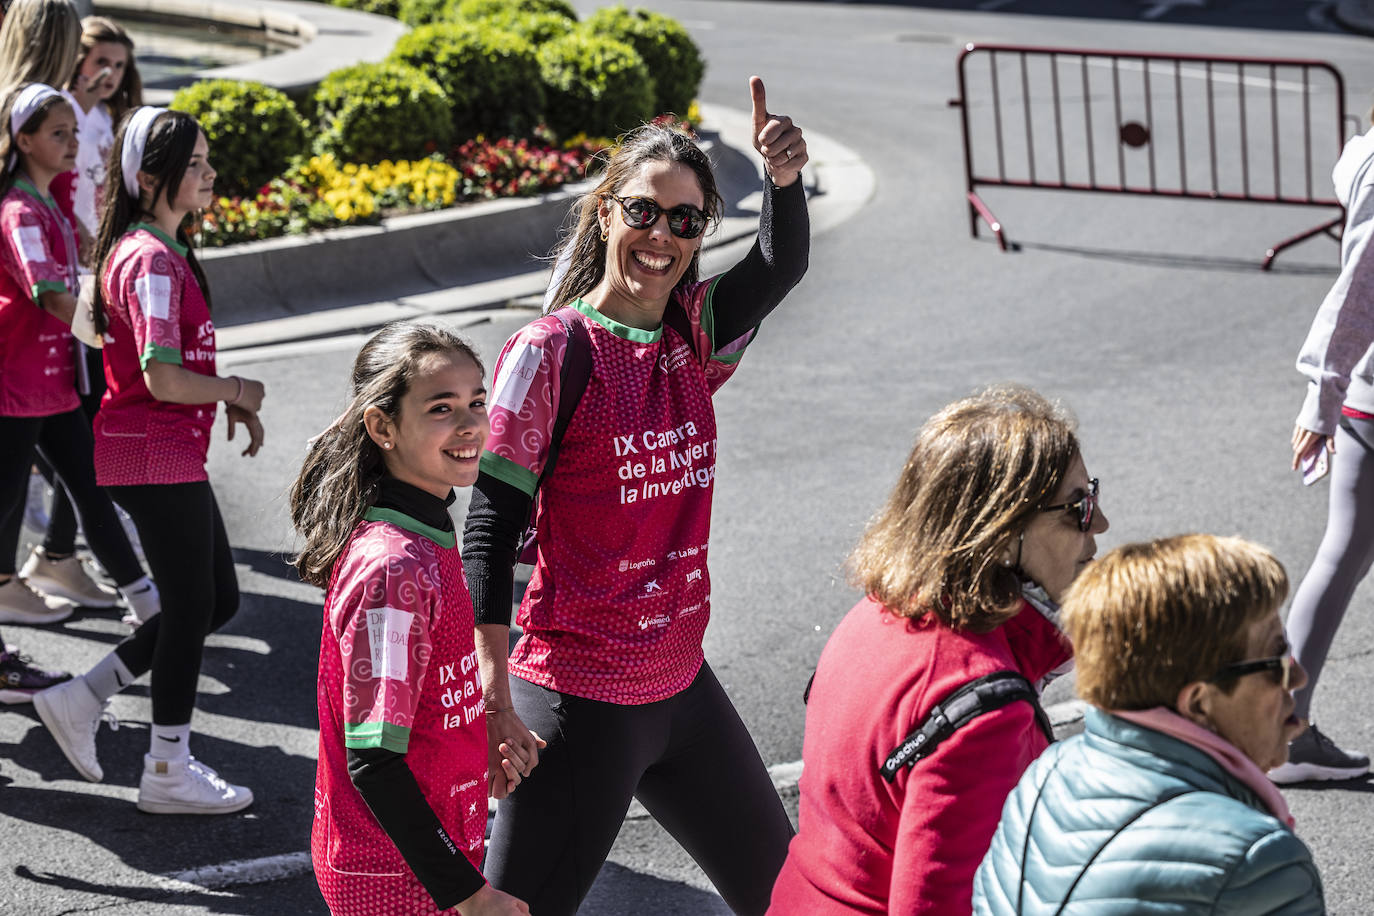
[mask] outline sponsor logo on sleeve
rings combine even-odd
[[[542,361],[542,348],[536,347],[528,343],[522,343],[509,353],[502,366],[494,387],[493,405],[514,412],[519,411],[525,401],[529,387],[536,375]]]
[[[168,320],[170,313],[171,289],[171,278],[164,274],[150,273],[135,278],[135,292],[142,310],[149,319]]]
[[[413,614],[396,608],[384,607],[367,610],[367,626],[373,676],[378,679],[387,678],[397,680],[406,680],[408,672],[409,650],[409,639]]]
[[[15,247],[19,252],[23,260],[27,263],[46,263],[47,259],[41,226],[16,226],[12,233]]]

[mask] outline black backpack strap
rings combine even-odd
[[[674,298],[670,297],[662,318],[662,322],[665,327],[669,327],[675,330],[695,355],[695,344],[689,319],[685,310]]]
[[[558,411],[547,454],[540,477],[540,484],[552,471],[561,444],[572,416],[575,412],[588,383],[591,372],[591,355],[590,340],[585,326],[578,316],[569,308],[556,310],[552,314],[562,325],[567,338],[567,344],[560,370],[560,390]]]
[[[535,538],[534,521],[538,496],[542,484],[552,472],[568,425],[586,389],[591,373],[591,354],[590,339],[585,326],[571,306],[551,313],[563,327],[567,340],[564,356],[559,371],[559,401],[558,410],[544,463],[531,502],[517,559],[520,563],[533,564],[535,559]]]
[[[1038,693],[1028,680],[1017,672],[1003,670],[978,678],[958,688],[933,707],[923,723],[907,736],[901,744],[890,753],[880,768],[882,777],[891,784],[901,769],[912,765],[934,752],[941,743],[956,731],[980,715],[1022,700],[1031,703],[1038,724],[1050,742],[1054,741],[1053,731],[1047,715],[1040,705]]]

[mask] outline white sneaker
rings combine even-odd
[[[103,777],[96,750],[96,734],[101,718],[107,718],[113,729],[118,727],[113,717],[105,715],[105,706],[92,691],[83,677],[79,676],[35,694],[33,701],[35,708],[44,724],[68,760],[86,780],[99,783]]]
[[[143,773],[140,784],[137,808],[142,811],[155,814],[197,814],[204,815],[233,813],[249,806],[253,800],[253,793],[246,787],[230,784],[219,776],[214,769],[190,756],[184,759],[168,760],[145,755]]]
[[[68,601],[50,600],[36,592],[18,576],[12,576],[8,581],[0,585],[0,623],[35,625],[54,623],[69,617],[74,608]]]
[[[115,591],[93,580],[78,557],[74,555],[56,560],[50,558],[42,546],[34,548],[19,573],[20,578],[25,579],[33,589],[46,595],[68,599],[80,607],[107,608],[116,606],[118,596]]]

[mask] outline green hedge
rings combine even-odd
[[[283,172],[292,158],[308,152],[306,125],[292,102],[284,93],[260,83],[215,79],[195,83],[178,91],[172,99],[171,108],[189,113],[196,118],[205,134],[219,175],[217,183],[223,192],[233,195],[252,194]]]
[[[328,0],[332,5],[391,17],[398,18],[403,0]]]
[[[422,72],[393,60],[377,64],[360,64],[334,71],[320,84],[314,96],[320,129],[314,144],[318,153],[333,153],[343,161],[373,163],[388,159],[417,159],[436,151],[447,151],[454,137],[449,100],[439,84]]]
[[[689,106],[696,97],[705,72],[705,62],[697,46],[685,28],[673,18],[641,8],[630,10],[623,6],[601,8],[582,24],[582,28],[589,33],[617,39],[632,45],[643,59],[655,85],[654,114],[671,112],[681,117],[685,116]]]
[[[537,55],[547,94],[547,118],[549,126],[563,139],[582,131],[594,136],[615,136],[654,116],[654,82],[638,53],[626,43],[585,33],[580,30],[540,46]]]
[[[398,9],[396,16],[402,22],[413,27],[441,21],[449,18],[449,12],[453,5],[452,0],[399,0]]]
[[[540,122],[545,106],[545,95],[533,46],[521,37],[485,23],[447,22],[420,26],[398,40],[390,58],[431,75],[447,93],[456,140],[463,140],[478,136],[528,136]]]
[[[449,0],[454,16],[459,19],[470,20],[477,20],[495,16],[503,16],[512,13],[552,13],[576,22],[578,17],[575,10],[571,4],[565,0]]]
[[[571,33],[579,26],[575,21],[559,14],[544,12],[531,13],[511,10],[504,13],[491,15],[480,21],[520,36],[536,47]]]

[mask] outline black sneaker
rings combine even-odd
[[[1289,784],[1310,781],[1344,780],[1361,776],[1370,771],[1370,760],[1368,756],[1343,750],[1321,732],[1312,724],[1308,729],[1290,743],[1288,762],[1269,771],[1268,776],[1275,784]]]
[[[0,652],[0,703],[11,705],[30,702],[35,693],[71,679],[72,675],[66,672],[41,669],[33,665],[30,658],[18,653],[5,650]]]

